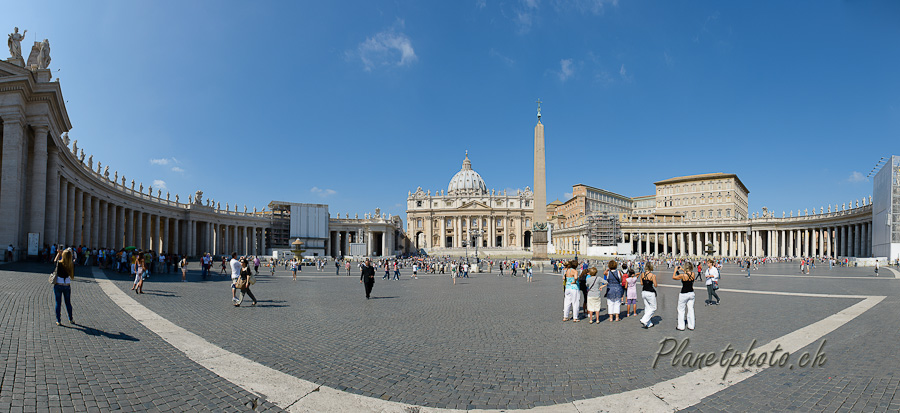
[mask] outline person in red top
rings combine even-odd
[[[698,263],[697,270],[697,274],[702,274],[702,267],[701,263]]]

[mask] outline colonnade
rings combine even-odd
[[[326,252],[333,257],[337,257],[351,255],[350,244],[355,243],[366,243],[366,256],[389,256],[394,254],[397,249],[397,240],[401,238],[397,233],[397,229],[391,223],[369,227],[363,224],[357,225],[349,224],[343,220],[334,228],[330,229]],[[336,222],[331,222],[333,228]]]
[[[753,225],[742,228],[711,229],[707,230],[692,228],[681,230],[625,230],[626,241],[632,243],[635,254],[688,256],[707,255],[710,247],[713,255],[730,257],[747,256],[772,257],[868,257],[872,255],[872,224],[869,220],[834,224],[822,224],[808,227],[782,228],[774,226],[761,226],[757,228]]]
[[[230,211],[208,202],[204,205],[199,191],[186,204],[176,196],[174,201],[159,188],[135,189],[134,180],[126,187],[126,178],[115,172],[112,177],[108,166],[104,169],[73,142],[64,134],[71,128],[58,82],[50,82],[49,70],[34,77],[28,69],[0,62],[10,75],[0,78],[0,151],[0,210],[4,216],[0,223],[0,244],[14,246],[14,259],[20,259],[51,244],[117,249],[130,246],[143,249],[195,256],[204,252],[222,254],[234,251],[244,255],[265,253],[265,230],[270,227],[271,218],[255,213]]]

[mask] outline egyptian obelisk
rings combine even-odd
[[[541,100],[538,100],[537,123],[534,130],[534,195],[533,240],[532,261],[545,261],[548,259],[547,252],[547,246],[548,242],[547,235],[546,184],[545,150],[544,135],[544,128],[541,122]]]

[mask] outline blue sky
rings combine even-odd
[[[48,38],[52,46],[52,68],[61,81],[73,129],[70,134],[93,158],[146,185],[158,180],[183,197],[199,189],[218,202],[263,207],[272,199],[329,204],[331,213],[367,213],[377,208],[404,216],[407,191],[445,189],[468,149],[473,166],[493,189],[531,187],[535,100],[542,99],[546,132],[548,200],[564,199],[573,184],[582,183],[631,196],[652,194],[654,181],[682,175],[713,172],[735,172],[750,190],[750,209],[795,210],[845,202],[871,194],[872,182],[865,177],[880,157],[899,153],[900,111],[900,3],[884,1],[711,2],[551,0],[464,1],[256,2],[205,1],[16,2],[4,4],[0,27],[28,29],[26,42]]]

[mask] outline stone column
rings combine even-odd
[[[387,254],[385,253],[387,242],[387,236],[386,231],[382,231],[381,236],[382,240],[381,251],[379,251],[381,257],[382,256],[386,256]],[[429,225],[433,225],[433,223],[429,221]]]
[[[22,117],[16,114],[1,115],[3,123],[2,160],[0,164],[0,209],[3,213],[4,219],[0,220],[0,245],[7,245],[12,244],[18,250],[22,250],[23,240],[20,233],[20,225],[23,219],[22,202],[25,183],[23,157],[23,151],[27,152],[24,142],[24,123]]]
[[[863,244],[863,251],[862,253],[863,257],[872,257],[871,248],[871,237],[870,228],[871,224],[866,223],[862,224]]]
[[[171,251],[169,232],[169,225],[170,223],[168,218],[160,215],[159,219],[161,222],[161,244],[160,251],[167,252],[167,253]]]
[[[62,244],[68,244],[68,237],[70,233],[68,230],[68,222],[69,210],[71,206],[68,195],[70,190],[68,181],[60,177],[61,181],[59,191],[60,205],[58,210],[59,222],[58,228],[57,243]]]
[[[82,192],[78,187],[73,185],[72,192],[69,204],[74,206],[69,219],[72,230],[70,231],[72,240],[69,244],[76,247],[82,244],[82,224],[83,220],[82,216],[83,198]]]
[[[91,196],[90,199],[90,210],[91,224],[90,226],[91,242],[89,245],[94,249],[100,247],[99,242],[99,223],[100,219],[99,208],[99,198]]]
[[[172,236],[174,241],[173,250],[176,254],[184,255],[184,250],[183,243],[181,237],[181,230],[182,220],[178,219],[174,219],[173,232]]]
[[[34,133],[32,147],[33,151],[31,159],[31,198],[29,204],[29,220],[27,228],[27,232],[32,233],[38,233],[39,247],[40,249],[48,238],[45,232],[45,219],[47,194],[48,158],[48,138],[47,133],[50,128],[46,125],[31,125]]]
[[[98,237],[97,246],[100,248],[108,248],[108,230],[109,226],[108,217],[108,207],[106,202],[102,200],[98,200],[98,221],[97,225],[98,229]]]
[[[113,241],[114,248],[118,250],[124,247],[123,232],[126,224],[125,221],[125,208],[120,206],[114,206],[115,220],[114,226],[113,228],[114,232]]]
[[[45,233],[43,242],[50,244],[58,244],[61,238],[59,236],[59,217],[60,195],[60,182],[58,160],[58,149],[54,146],[50,146],[47,155],[47,170],[45,179],[46,187],[46,193],[45,202],[42,206],[45,211],[44,229]]]
[[[368,256],[372,256],[373,254],[373,235],[371,230],[367,229],[366,232],[367,255]]]
[[[122,207],[124,216],[124,239],[123,241],[124,247],[132,246],[136,246],[134,239],[134,231],[135,215],[135,211],[124,207]]]
[[[861,257],[861,224],[854,224],[854,257]]]

